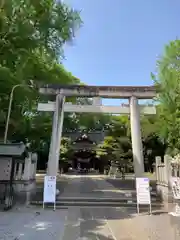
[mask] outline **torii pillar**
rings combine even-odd
[[[48,162],[47,175],[52,176],[57,176],[59,164],[60,150],[60,146],[61,142],[63,125],[64,115],[64,107],[65,97],[61,94],[57,94],[56,97],[55,109],[53,117],[53,121],[52,132],[50,147],[49,154]]]
[[[136,97],[132,96],[130,99],[130,115],[131,131],[132,147],[133,155],[133,159],[134,167],[135,177],[143,177],[144,171],[144,164],[143,151],[141,134],[140,117],[140,113],[139,109],[138,100]]]

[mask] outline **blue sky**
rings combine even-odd
[[[164,44],[179,37],[180,29],[180,13],[179,15],[180,4],[179,0],[108,0],[63,0],[73,7],[81,11],[81,16],[84,23],[82,27],[77,33],[74,43],[65,47],[65,52],[66,60],[64,60],[64,64],[67,70],[87,84],[94,85],[151,85],[152,81],[150,75],[151,71],[155,70],[157,56],[163,53]]]

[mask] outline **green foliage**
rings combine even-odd
[[[97,155],[102,158],[104,158],[107,163],[107,159],[114,162],[118,163],[119,167],[132,165],[132,150],[130,137],[128,135],[129,129],[129,121],[127,117],[125,116],[112,116],[111,119],[108,130],[108,136],[106,136],[103,142],[104,143],[99,144],[98,148],[97,149]]]
[[[108,132],[108,135],[112,135],[116,137],[125,136],[130,136],[130,125],[129,121],[128,116],[112,116],[110,120]]]
[[[148,115],[150,116],[145,116],[141,117],[141,123],[142,137],[144,140],[150,136],[157,136],[158,134],[159,127],[158,124],[158,116],[154,115]]]
[[[61,64],[59,64],[59,59],[63,58],[63,47],[64,43],[73,40],[75,31],[82,24],[78,11],[71,9],[65,4],[59,1],[49,0],[8,0],[1,1],[0,12],[0,81],[0,134],[2,138],[9,100],[9,95],[13,87],[17,84],[23,84],[28,85],[32,79],[35,83],[41,82],[70,84],[71,83],[80,83],[79,79],[73,77],[71,73],[67,72]],[[40,136],[44,136],[44,127],[48,129],[47,132],[50,133],[50,125],[51,116],[44,115],[35,111],[39,96],[35,90],[31,90],[22,86],[17,88],[14,93],[13,103],[10,124],[10,135],[17,138],[25,134],[31,139],[36,136],[38,141]],[[36,125],[39,126],[40,121],[43,127],[37,128],[33,127]],[[48,128],[47,121],[49,122]]]
[[[63,47],[64,43],[73,41],[75,32],[82,24],[78,11],[71,9],[61,1],[47,0],[5,0],[0,2],[0,136],[2,139],[9,100],[9,95],[13,87],[17,84],[22,84],[29,85],[32,79],[36,86],[39,82],[50,83],[73,84],[82,84],[79,79],[75,77],[70,73],[66,71],[60,62],[63,57]],[[144,117],[141,119],[142,123],[142,131],[145,155],[150,148],[152,150],[151,155],[152,159],[158,153],[153,150],[158,147],[164,150],[163,145],[159,144],[159,140],[157,134],[159,132],[162,139],[166,139],[171,149],[180,149],[179,131],[180,123],[180,97],[179,70],[180,40],[172,41],[166,48],[165,52],[158,62],[158,74],[153,76],[159,92],[158,98],[159,104],[157,117]],[[64,130],[68,131],[75,130],[107,130],[107,135],[103,142],[97,147],[97,155],[107,163],[107,160],[113,160],[120,163],[118,165],[132,165],[132,153],[129,117],[125,116],[112,116],[100,114],[66,114],[64,122]],[[19,140],[24,140],[27,138],[32,144],[33,150],[48,152],[52,125],[52,114],[46,113],[39,113],[36,109],[39,96],[36,90],[21,86],[15,89],[9,129],[9,138]],[[72,157],[71,140],[63,137],[61,147],[61,153],[60,158],[65,162]],[[79,99],[69,98],[68,101],[79,104],[92,104],[92,99],[77,98]]]
[[[67,162],[68,162],[69,159],[71,159],[73,152],[71,143],[72,145],[71,139],[67,138],[65,138],[63,137],[61,141],[60,156],[60,161]]]
[[[157,63],[157,74],[152,76],[157,86],[158,94],[157,100],[159,103],[158,110],[160,135],[163,140],[167,143],[169,150],[172,155],[177,153],[180,149],[180,102],[180,60],[179,62],[180,56],[180,40],[176,40],[169,43],[165,48],[164,53],[160,58]]]

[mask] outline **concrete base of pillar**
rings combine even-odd
[[[60,190],[58,189],[56,189],[56,195],[57,197],[60,193]]]
[[[36,192],[36,181],[34,180],[31,180],[27,181],[18,181],[15,185],[14,183],[14,188],[15,200],[17,204],[24,204],[28,205],[29,204],[32,197]]]

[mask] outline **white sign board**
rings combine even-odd
[[[149,179],[147,178],[136,178],[136,186],[137,202],[137,209],[139,214],[139,205],[143,205],[143,204],[145,205],[147,205],[145,204],[150,205],[150,214],[151,212],[151,203],[150,190]]]
[[[150,204],[151,202],[150,196],[150,192],[149,179],[147,178],[136,178],[136,187],[137,199],[137,203],[140,204]]]
[[[56,199],[56,176],[45,176],[44,179],[44,188],[43,199],[43,203],[54,203],[55,205]]]

